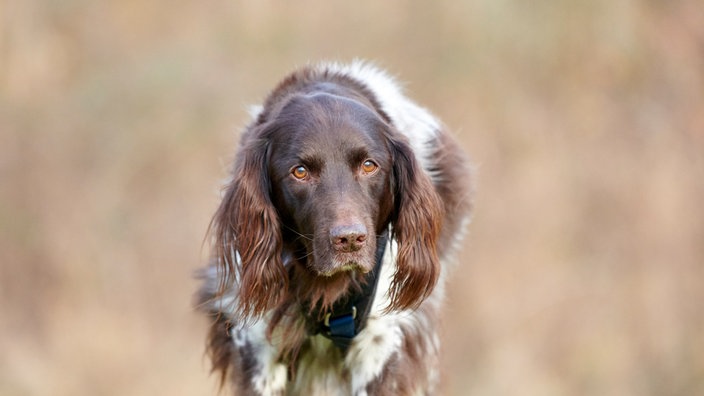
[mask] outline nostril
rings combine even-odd
[[[361,224],[355,224],[351,225],[344,225],[333,227],[330,232],[330,238],[334,249],[338,251],[347,252],[356,251],[360,249],[365,245],[367,237],[367,229]]]

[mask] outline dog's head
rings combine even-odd
[[[216,257],[223,270],[222,289],[228,289],[236,284],[239,316],[244,319],[259,316],[282,303],[289,290],[290,273],[294,267],[316,281],[318,285],[371,271],[374,266],[377,237],[390,224],[398,246],[396,269],[389,294],[391,310],[416,307],[432,290],[440,273],[435,241],[439,234],[442,204],[425,172],[421,168],[407,139],[397,131],[385,115],[367,97],[336,88],[297,93],[269,104],[264,113],[243,137],[235,163],[233,176],[213,221]]]

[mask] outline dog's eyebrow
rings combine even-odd
[[[351,150],[350,150],[348,155],[347,158],[350,163],[354,164],[359,163],[365,160],[369,157],[369,152],[367,148],[365,147],[358,147]]]
[[[312,170],[319,170],[323,167],[325,162],[323,158],[316,154],[303,154],[298,156],[298,160],[303,164],[310,168]]]

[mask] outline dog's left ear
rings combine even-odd
[[[392,230],[398,245],[397,269],[391,284],[389,310],[414,309],[432,292],[440,273],[440,266],[437,251],[437,242],[441,227],[443,204],[432,183],[430,178],[420,165],[406,138],[397,134],[389,138],[393,160],[393,174],[395,202],[395,211],[392,221]]]

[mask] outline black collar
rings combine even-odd
[[[365,275],[366,281],[359,292],[351,294],[348,298],[339,301],[334,304],[331,311],[327,313],[323,321],[318,324],[318,332],[333,342],[344,354],[347,350],[355,336],[365,327],[367,318],[370,313],[381,270],[383,258],[388,240],[388,228],[379,237],[377,241],[376,262],[372,271]]]

